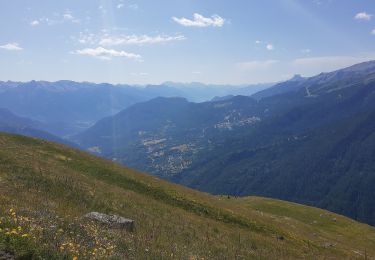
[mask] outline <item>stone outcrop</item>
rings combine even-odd
[[[13,253],[5,251],[0,250],[0,260],[14,260],[16,259]]]
[[[134,231],[135,227],[135,223],[134,220],[129,219],[116,215],[110,215],[102,213],[96,212],[90,212],[83,216],[85,218],[96,221],[111,228],[122,229],[124,229],[128,231]]]

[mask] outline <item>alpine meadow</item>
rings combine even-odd
[[[49,1],[3,0],[0,6],[0,260],[31,259],[184,259],[188,260],[227,259],[375,259],[375,6],[371,0],[354,1],[324,0],[267,0],[263,1],[193,0],[115,0]]]

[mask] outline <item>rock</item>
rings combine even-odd
[[[324,248],[334,247],[336,245],[330,242],[325,242],[323,245]]]
[[[15,258],[14,254],[10,252],[0,250],[0,260],[14,260]]]
[[[109,226],[111,228],[124,229],[131,232],[135,230],[135,224],[134,220],[128,219],[120,216],[114,215],[109,215],[97,212],[90,212],[83,216],[85,218],[93,220],[105,225]]]

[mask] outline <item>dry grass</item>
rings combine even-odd
[[[12,252],[19,256],[50,259],[93,259],[290,259],[335,259],[375,257],[375,229],[329,212],[286,202],[261,198],[229,199],[225,196],[217,197],[195,191],[151,177],[92,156],[82,152],[46,142],[18,136],[0,135],[0,250]],[[82,219],[81,216],[90,211],[118,214],[136,220],[136,230],[132,233],[124,231],[108,229],[95,223]]]

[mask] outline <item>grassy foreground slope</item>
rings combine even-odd
[[[29,258],[62,259],[88,258],[109,259],[283,259],[299,258],[316,259],[375,258],[375,228],[323,210],[285,202],[257,197],[237,198],[222,196],[213,196],[195,191],[157,179],[65,146],[26,137],[0,134],[0,255]],[[110,229],[82,218],[83,215],[92,211],[116,214],[136,220],[136,230],[132,232]]]

